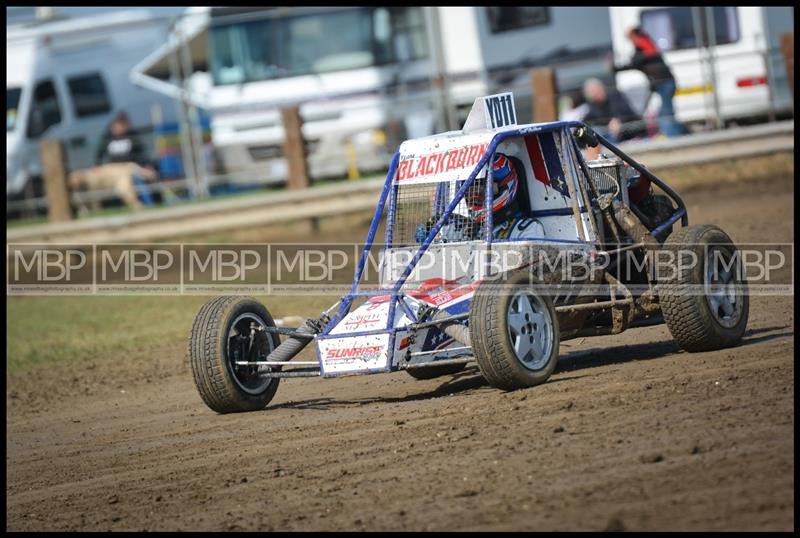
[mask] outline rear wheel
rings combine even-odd
[[[749,312],[749,300],[744,272],[737,250],[729,236],[715,225],[698,225],[679,229],[670,235],[664,243],[664,249],[672,253],[676,265],[659,267],[658,294],[665,321],[673,337],[680,347],[690,352],[715,350],[732,346],[739,342],[746,328]]]
[[[264,408],[274,396],[279,383],[278,378],[267,378],[260,376],[268,367],[240,364],[244,362],[264,361],[267,355],[280,344],[278,336],[260,329],[275,326],[273,319],[265,307],[256,300],[246,297],[217,297],[207,302],[196,316],[189,341],[190,362],[195,384],[201,397],[208,407],[219,413],[225,413],[260,410]]]
[[[559,349],[559,332],[558,321],[550,298],[532,289],[536,282],[528,272],[519,272],[502,281],[486,281],[479,286],[472,301],[469,322],[472,346],[480,371],[491,385],[508,390],[534,386],[543,383],[549,378],[556,366]]]

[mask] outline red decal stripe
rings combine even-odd
[[[544,160],[544,157],[537,136],[527,136],[525,140],[526,145],[533,168],[535,179],[541,182],[546,186],[550,186],[549,176],[547,170]]]

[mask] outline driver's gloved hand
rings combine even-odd
[[[428,234],[430,230],[430,226],[426,223],[418,225],[415,231],[415,239],[417,243],[422,244]]]

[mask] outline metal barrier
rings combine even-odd
[[[145,241],[252,226],[284,223],[293,220],[317,219],[364,211],[374,211],[375,202],[384,182],[379,180],[350,181],[298,191],[263,193],[236,199],[210,201],[200,204],[182,205],[111,217],[101,217],[62,223],[43,224],[7,229],[7,241],[11,243],[133,241]],[[653,169],[760,155],[770,152],[793,152],[794,122],[788,121],[708,133],[695,134],[678,138],[637,143],[632,142],[620,146],[625,152]]]

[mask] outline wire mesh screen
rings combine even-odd
[[[396,192],[397,198],[393,229],[393,246],[397,247],[421,244],[432,228],[443,214],[455,195],[463,184],[462,180],[446,182],[398,185]],[[434,243],[447,243],[474,240],[481,238],[484,226],[479,209],[482,204],[483,181],[476,180],[473,186],[468,189],[467,194],[458,204],[434,239]],[[476,206],[468,205],[467,199],[471,200]]]

